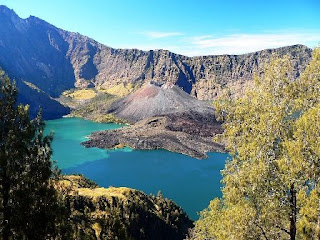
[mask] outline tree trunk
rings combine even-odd
[[[2,239],[5,240],[9,240],[10,234],[10,214],[9,197],[10,183],[7,177],[7,174],[6,169],[3,169],[2,183],[2,187],[3,205],[3,220],[2,224],[3,226],[2,235]]]
[[[296,238],[296,223],[297,217],[296,200],[296,190],[294,188],[294,184],[292,184],[290,188],[290,206],[291,210],[290,217],[290,240],[295,240]]]
[[[317,233],[317,239],[320,240],[320,199],[319,197],[318,206],[318,219],[317,226],[317,230],[316,235]]]

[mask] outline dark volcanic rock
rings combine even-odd
[[[201,115],[197,120],[194,116],[199,114],[194,112],[190,113],[184,113],[168,114],[163,116],[153,117],[142,120],[129,127],[124,127],[119,129],[95,132],[91,134],[90,139],[82,144],[87,147],[112,148],[120,146],[128,146],[134,149],[166,149],[170,151],[181,153],[195,158],[202,159],[207,157],[206,152],[224,152],[224,147],[220,144],[213,143],[213,135],[223,132],[221,126],[214,118],[211,114],[207,115]]]
[[[13,11],[4,6],[0,6],[0,65],[10,75],[22,79],[35,85],[50,97],[57,97],[62,91],[75,87],[89,87],[102,86],[106,88],[122,83],[143,83],[150,80],[160,83],[171,82],[200,99],[214,99],[223,88],[231,85],[234,93],[239,93],[248,81],[252,80],[254,72],[263,75],[263,68],[270,60],[273,54],[281,56],[288,54],[293,63],[294,69],[293,75],[298,76],[309,61],[311,56],[311,49],[301,45],[297,45],[275,49],[271,49],[242,55],[229,55],[194,57],[188,57],[172,53],[166,50],[144,51],[133,49],[115,49],[108,47],[80,34],[68,32],[55,27],[44,21],[35,17],[24,19],[19,18]],[[49,109],[50,106],[42,106],[52,112],[57,109]],[[31,105],[39,105],[39,102],[30,102]]]

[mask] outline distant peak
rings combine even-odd
[[[27,19],[28,21],[37,22],[47,22],[37,17],[30,15]]]
[[[41,20],[41,19],[35,16],[31,15],[27,18],[30,19],[32,19]]]
[[[40,23],[45,23],[47,22],[39,18],[34,16],[30,16],[27,18],[26,19],[20,18],[18,14],[16,14],[14,10],[9,8],[8,7],[4,5],[0,5],[0,15],[4,15],[8,17],[13,20],[17,20],[33,22]]]
[[[18,17],[18,15],[13,11],[15,10],[11,9],[4,5],[0,5],[0,13],[8,15],[12,15],[11,16],[13,15]]]
[[[3,11],[4,10],[13,11],[13,10],[4,5],[0,5],[0,10]]]

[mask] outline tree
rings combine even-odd
[[[60,210],[58,203],[58,199],[57,194],[52,185],[49,178],[53,175],[52,165],[50,160],[52,135],[44,136],[44,123],[40,114],[33,120],[29,120],[29,115],[28,106],[21,105],[17,105],[17,90],[15,83],[11,83],[9,78],[1,71],[0,74],[0,221],[1,238],[4,240],[9,239],[44,239],[55,234],[55,220]]]
[[[288,57],[273,60],[266,68],[263,77],[255,77],[254,86],[246,91],[243,97],[235,99],[226,95],[214,103],[219,119],[224,121],[224,132],[222,136],[226,143],[226,147],[232,157],[226,164],[223,174],[223,198],[214,200],[210,204],[209,208],[203,211],[194,231],[195,239],[297,239],[315,239],[319,214],[318,209],[320,170],[320,50],[316,48],[313,53],[312,59],[303,74],[296,81],[290,74],[294,72]]]

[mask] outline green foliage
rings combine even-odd
[[[10,82],[9,78],[2,71],[0,74],[0,208],[0,217],[1,239],[44,239],[47,237],[55,236],[57,232],[56,223],[58,216],[63,210],[58,203],[59,201],[55,190],[50,184],[50,178],[53,173],[50,159],[51,155],[51,147],[52,135],[46,136],[43,135],[44,125],[40,114],[33,120],[29,120],[29,115],[28,106],[17,105],[17,90],[15,84]]]
[[[119,97],[110,94],[105,92],[98,92],[96,96],[92,98],[84,100],[79,101],[67,96],[74,93],[72,92],[68,92],[60,97],[59,101],[65,105],[69,106],[72,110],[70,116],[79,117],[91,120],[97,122],[102,122],[109,123],[107,122],[122,124],[127,124],[128,122],[118,118],[111,114],[106,114],[107,110],[110,106],[115,100],[119,99]]]
[[[85,179],[81,176],[72,176],[63,176],[56,184],[59,190],[64,196],[69,209],[69,221],[72,239],[94,239],[94,235],[99,239],[117,239],[121,240],[140,239],[152,240],[173,239],[183,239],[187,233],[188,229],[193,226],[192,222],[183,211],[183,210],[170,200],[163,197],[161,194],[157,196],[149,196],[139,191],[127,188],[117,188],[111,187],[107,189],[92,185]]]
[[[317,234],[320,164],[320,49],[315,49],[310,63],[299,79],[294,80],[290,74],[292,67],[288,57],[273,60],[265,70],[263,77],[255,77],[255,84],[242,97],[237,99],[225,96],[214,103],[220,120],[224,121],[224,133],[221,137],[226,143],[226,147],[232,156],[232,160],[228,161],[223,172],[223,198],[212,202],[207,210],[203,211],[193,233],[195,239],[314,239]]]

